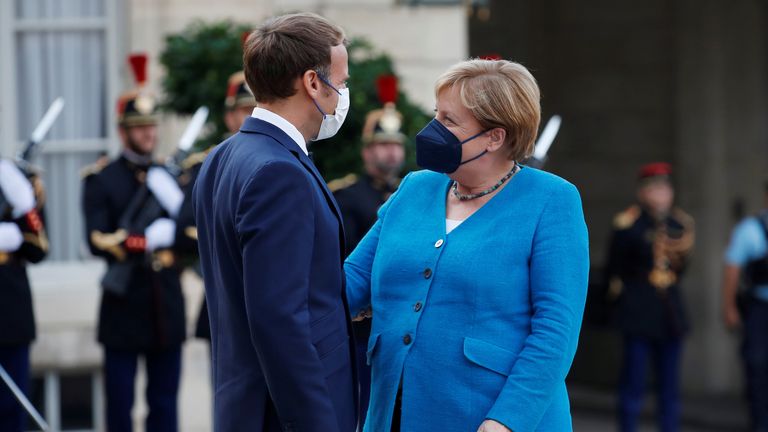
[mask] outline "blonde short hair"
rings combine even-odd
[[[507,135],[506,143],[509,147],[509,158],[513,160],[523,160],[533,153],[535,142],[540,120],[540,92],[535,79],[525,67],[517,63],[504,60],[491,60],[473,59],[455,64],[439,77],[435,86],[435,94],[457,86],[461,104],[469,110],[484,129],[501,128],[505,130]]]

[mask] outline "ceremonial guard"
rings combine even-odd
[[[36,334],[30,285],[26,269],[27,263],[39,263],[48,253],[48,242],[43,223],[44,192],[40,178],[34,171],[6,159],[0,159],[0,329],[0,364],[12,380],[26,395],[30,378],[29,350]],[[0,431],[19,432],[25,430],[27,414],[22,405],[17,401],[7,384],[0,380]]]
[[[185,253],[194,257],[196,270],[197,268],[197,233],[191,201],[193,187],[201,166],[206,157],[213,147],[191,155],[181,164],[184,170],[179,180],[184,192],[184,200],[178,220],[178,232],[179,246]],[[245,80],[244,73],[240,71],[229,76],[225,101],[225,123],[228,129],[228,135],[236,133],[245,120],[250,116],[256,105],[255,99],[248,88]],[[210,328],[206,303],[204,298],[195,329],[195,337],[210,340]]]
[[[617,316],[624,343],[623,363],[620,380],[619,418],[621,431],[635,431],[642,404],[642,399],[646,384],[646,368],[649,358],[655,367],[658,392],[658,416],[659,430],[665,432],[678,430],[680,410],[679,395],[679,376],[682,341],[687,329],[683,300],[679,284],[694,243],[694,224],[692,218],[673,205],[674,191],[670,180],[671,166],[665,163],[654,163],[642,167],[638,175],[637,203],[615,217],[606,270],[608,294],[617,304]]]
[[[377,212],[380,207],[396,189],[400,181],[399,175],[403,165],[405,136],[401,131],[402,115],[396,110],[397,84],[395,76],[382,76],[377,81],[378,93],[384,107],[368,112],[362,134],[363,147],[361,153],[364,171],[360,174],[349,174],[342,178],[329,182],[329,188],[333,193],[338,203],[343,217],[346,239],[347,255],[351,252],[377,220]],[[366,351],[371,329],[370,313],[356,318],[353,327],[356,341],[361,401],[360,422],[364,424],[370,392],[370,367],[366,363]]]
[[[129,59],[139,87],[121,95],[117,105],[119,135],[123,145],[121,155],[107,165],[99,164],[85,170],[83,203],[87,240],[93,254],[105,259],[108,269],[102,280],[102,293],[98,326],[98,340],[104,347],[107,418],[107,428],[110,432],[133,431],[131,412],[133,406],[137,359],[143,356],[147,374],[146,400],[149,409],[145,431],[177,431],[177,396],[180,377],[182,344],[185,338],[185,313],[180,281],[180,270],[176,250],[176,219],[183,201],[183,193],[176,181],[165,168],[154,163],[152,157],[157,139],[155,100],[145,87],[147,55],[132,55]]]

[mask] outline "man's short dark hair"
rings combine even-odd
[[[310,13],[300,13],[279,16],[269,19],[249,35],[244,46],[243,62],[246,82],[256,97],[257,102],[267,103],[293,96],[296,92],[294,82],[308,70],[315,70],[320,74],[327,78],[329,73],[331,61],[331,48],[346,42],[343,30],[323,17]]]

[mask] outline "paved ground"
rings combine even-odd
[[[702,398],[684,397],[682,403],[682,427],[681,432],[742,432],[747,431],[748,420],[746,407],[742,400],[736,397]],[[616,431],[615,408],[615,396],[611,391],[575,386],[570,386],[569,390],[571,397],[574,432],[601,432]],[[657,431],[654,421],[654,399],[649,395],[646,402],[640,432],[650,432]]]

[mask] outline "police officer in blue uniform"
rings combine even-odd
[[[694,240],[694,226],[692,218],[673,205],[674,191],[670,180],[671,166],[665,163],[655,163],[643,166],[638,175],[637,203],[615,216],[606,270],[610,298],[616,301],[619,324],[624,344],[623,363],[620,380],[619,418],[621,431],[636,431],[646,382],[646,371],[649,360],[655,367],[658,392],[659,431],[666,432],[678,430],[680,413],[679,392],[679,376],[682,341],[687,329],[687,324],[680,287],[680,279],[685,269]]]
[[[131,412],[133,405],[138,358],[143,357],[147,373],[146,399],[149,409],[145,430],[171,432],[178,430],[177,397],[180,378],[182,344],[185,338],[185,313],[180,281],[180,267],[176,251],[176,219],[183,199],[183,194],[176,181],[165,169],[153,162],[152,155],[157,142],[155,100],[144,88],[146,55],[135,55],[130,58],[140,88],[120,95],[117,114],[120,136],[124,146],[120,156],[106,165],[98,164],[85,170],[83,204],[88,244],[92,253],[106,260],[108,269],[102,281],[103,290],[98,321],[98,340],[104,348],[105,358],[104,374],[106,391],[107,429],[111,432],[132,431],[133,427]]]
[[[764,209],[754,215],[743,220],[734,228],[728,248],[725,255],[725,264],[723,288],[723,313],[726,326],[731,329],[743,328],[743,342],[742,353],[746,374],[747,393],[749,401],[752,426],[753,431],[768,431],[768,184],[766,184]],[[739,287],[745,288],[740,292]]]
[[[44,197],[41,180],[37,174],[27,175],[9,160],[0,159],[0,192],[6,204],[0,213],[0,330],[0,363],[23,392],[27,393],[30,376],[29,351],[36,334],[31,291],[27,271],[27,264],[40,262],[48,253],[48,243],[42,216]],[[0,432],[22,432],[25,428],[27,414],[6,385],[0,381]]]
[[[353,174],[328,182],[329,189],[333,192],[343,216],[346,244],[346,252],[348,256],[377,220],[377,212],[380,207],[396,189],[400,181],[399,175],[404,161],[404,144],[406,137],[401,131],[402,115],[397,111],[393,100],[388,100],[382,108],[372,111],[367,115],[362,134],[363,147],[361,153],[365,170],[359,175]],[[371,377],[370,367],[366,363],[366,351],[371,329],[370,312],[357,317],[353,323],[353,328],[357,350],[357,361],[360,385],[360,413],[361,425],[365,420],[370,393]],[[393,93],[384,91],[380,88],[380,93]]]

